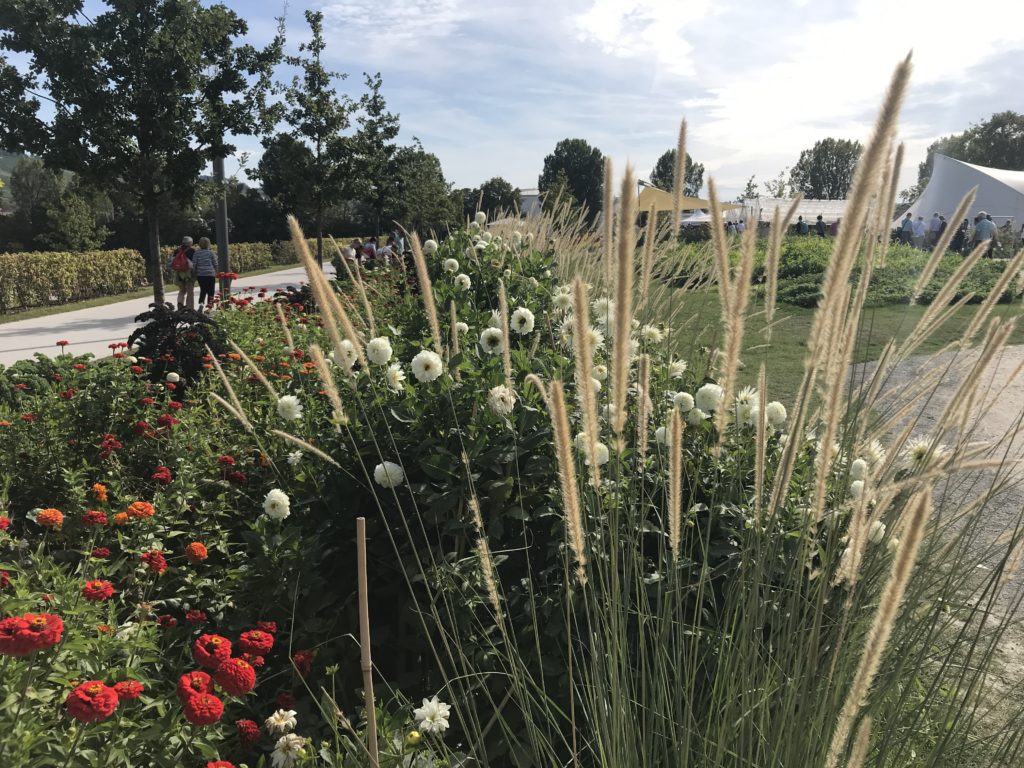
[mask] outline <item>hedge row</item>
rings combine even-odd
[[[146,284],[146,271],[144,261],[140,253],[130,249],[78,252],[40,252],[0,253],[0,314],[41,306],[56,305],[128,292]],[[290,240],[271,243],[235,243],[230,246],[233,271],[242,274],[281,265],[295,264],[298,260]],[[165,267],[174,248],[162,247],[162,260]]]

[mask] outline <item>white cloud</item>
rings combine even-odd
[[[345,2],[325,4],[322,9],[326,19],[332,28],[346,34],[337,44],[374,49],[378,47],[407,55],[419,56],[421,51],[414,50],[396,50],[396,46],[424,40],[448,37],[458,31],[461,22],[466,19],[465,10],[469,3],[464,0],[349,0]]]

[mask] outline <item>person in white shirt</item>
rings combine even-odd
[[[924,248],[926,232],[926,226],[922,216],[918,216],[912,225],[913,239],[913,243],[916,248],[920,249]]]
[[[927,244],[929,248],[934,247],[942,231],[942,220],[939,213],[935,212],[929,223],[928,230],[928,237]]]
[[[736,225],[736,231],[741,234],[745,231],[746,227],[743,219],[740,219]]]

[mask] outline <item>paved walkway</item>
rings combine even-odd
[[[59,340],[70,341],[65,352],[78,355],[90,352],[99,357],[110,353],[109,344],[126,340],[137,325],[133,319],[148,309],[153,297],[149,296],[116,303],[3,324],[0,324],[0,365],[9,365],[19,360],[31,358],[37,351],[49,356],[59,355],[60,349],[54,344]],[[298,267],[237,280],[233,285],[233,290],[265,287],[272,292],[290,285],[297,285],[307,279],[304,270]],[[166,297],[173,302],[176,297],[176,290],[168,285]],[[333,275],[333,268],[327,267],[325,271]]]

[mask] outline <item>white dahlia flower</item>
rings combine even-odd
[[[708,383],[699,388],[695,396],[695,404],[696,408],[704,412],[709,412],[717,410],[720,406],[723,395],[722,387],[713,383]]]
[[[393,462],[385,461],[375,466],[374,472],[374,480],[381,486],[385,488],[393,488],[402,484],[405,479],[405,473],[401,466]]]
[[[767,404],[765,410],[765,417],[768,424],[775,428],[779,428],[784,425],[788,417],[785,406],[781,402],[773,401]]]
[[[280,417],[288,421],[294,421],[302,418],[303,412],[303,406],[296,396],[288,395],[279,398],[277,404],[277,412]]]
[[[268,732],[273,735],[286,733],[294,729],[297,725],[296,712],[292,710],[277,709],[265,722],[265,726]]]
[[[265,515],[272,520],[277,521],[281,521],[287,518],[290,514],[290,500],[287,494],[281,490],[276,488],[271,490],[266,494],[263,506]]]
[[[534,330],[535,324],[535,319],[533,313],[527,308],[520,307],[513,312],[510,321],[510,329],[514,332],[521,335],[529,334]]]
[[[385,381],[388,387],[393,391],[398,392],[402,391],[406,377],[402,368],[401,364],[396,362],[391,364],[385,372]]]
[[[505,417],[510,415],[514,409],[516,401],[516,396],[513,390],[504,385],[498,385],[489,389],[488,398],[488,404],[493,413],[500,416]]]
[[[423,350],[412,359],[411,364],[412,371],[414,375],[419,382],[432,382],[441,376],[443,372],[443,362],[439,355],[430,350]]]
[[[446,703],[440,701],[436,695],[429,699],[424,698],[422,706],[414,709],[413,714],[413,719],[418,722],[419,729],[426,733],[434,732],[442,733],[449,728],[450,711],[451,707]]]
[[[459,264],[457,260],[453,258],[450,258],[444,261],[443,267],[444,271],[449,272],[457,272],[459,269]]]
[[[427,255],[432,255],[437,252],[438,248],[438,243],[432,239],[427,239],[423,244],[423,252]]]
[[[456,275],[455,282],[456,287],[463,291],[466,291],[470,289],[472,284],[469,276],[463,273]]]
[[[498,354],[502,352],[504,348],[504,340],[502,332],[499,328],[492,327],[484,330],[481,334],[479,340],[480,345],[488,354]]]
[[[383,336],[371,339],[366,346],[366,354],[370,363],[377,365],[386,365],[390,360],[393,353],[392,347],[388,338]]]

